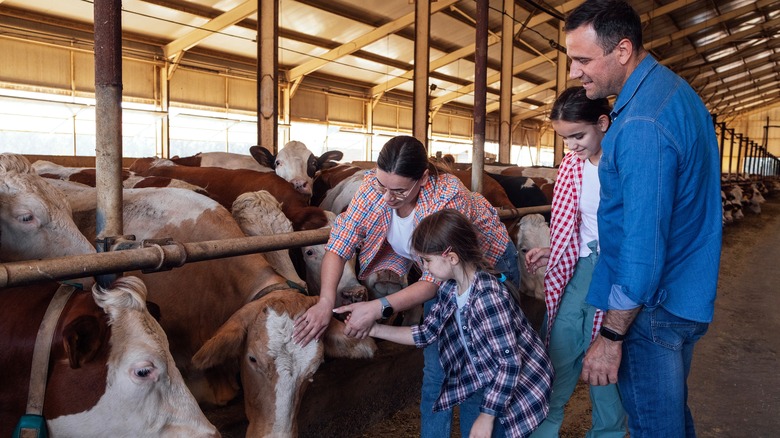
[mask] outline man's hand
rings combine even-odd
[[[590,346],[583,360],[583,364],[581,376],[582,380],[592,385],[598,386],[602,386],[618,382],[618,370],[621,362],[622,354],[622,341],[611,341],[599,335]]]

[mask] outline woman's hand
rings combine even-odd
[[[295,320],[294,324],[293,339],[295,343],[303,347],[307,345],[313,338],[317,343],[328,326],[333,313],[332,304],[328,301],[320,298],[318,302]]]
[[[532,274],[536,273],[538,269],[547,265],[552,250],[548,247],[544,247],[542,248],[533,248],[527,251],[525,258],[525,265],[527,270]]]

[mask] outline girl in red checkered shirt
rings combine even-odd
[[[557,437],[563,420],[564,407],[574,390],[579,378],[585,353],[601,323],[602,313],[585,301],[592,275],[599,254],[597,218],[599,195],[598,163],[602,153],[601,142],[610,124],[610,105],[606,98],[592,100],[587,97],[583,87],[573,87],[564,91],[555,101],[550,116],[554,130],[562,137],[570,152],[562,159],[555,185],[551,216],[551,248],[533,248],[526,253],[526,265],[531,273],[545,265],[545,297],[547,312],[541,334],[548,344],[548,352],[555,370],[549,415],[531,437]],[[590,391],[592,406],[592,425],[586,437],[624,437],[626,432],[626,418],[616,384],[605,386],[591,386]]]

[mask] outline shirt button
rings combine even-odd
[[[510,352],[509,348],[508,350],[507,348],[505,351],[506,354],[509,354]]]

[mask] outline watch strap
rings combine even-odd
[[[600,335],[612,341],[623,341],[627,335],[624,334],[620,334],[611,329],[607,327],[602,325],[600,329]]]
[[[386,297],[380,297],[379,300],[382,306],[380,311],[381,317],[383,320],[388,318],[392,315],[393,311],[392,307],[389,301]],[[389,313],[389,314],[386,315],[386,313]],[[389,312],[388,311],[389,308]]]

